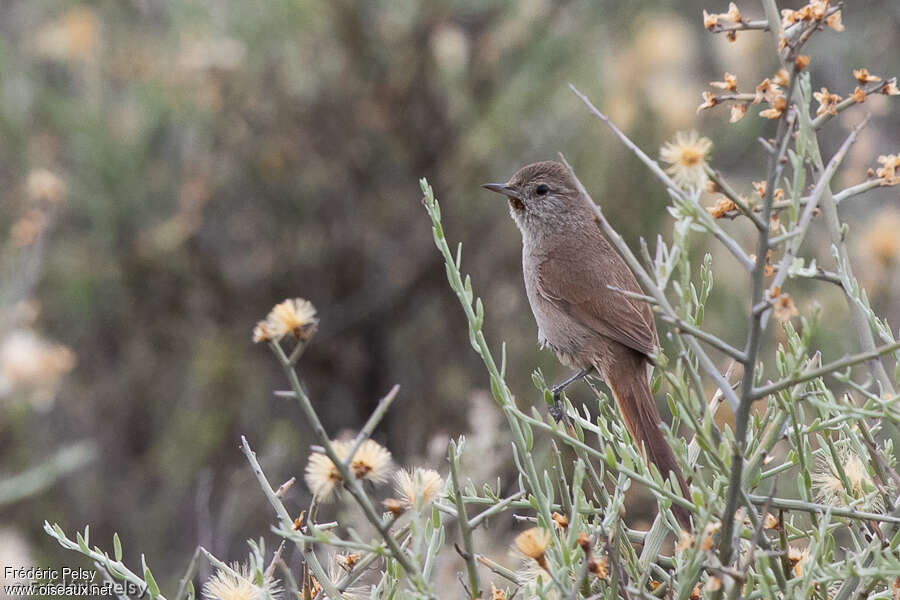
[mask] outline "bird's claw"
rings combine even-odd
[[[548,410],[549,414],[553,417],[556,423],[558,423],[562,421],[565,415],[564,407],[563,407],[560,396],[560,392],[553,393],[553,404]]]

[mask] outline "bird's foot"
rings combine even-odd
[[[565,411],[561,401],[561,394],[562,393],[558,392],[553,393],[553,398],[554,402],[552,406],[549,407],[548,412],[554,419],[558,423],[562,421],[565,415]]]

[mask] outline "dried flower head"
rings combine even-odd
[[[725,36],[728,41],[732,43],[736,42],[737,38],[737,31],[733,29],[725,32]]]
[[[677,185],[683,188],[701,188],[707,179],[705,170],[707,156],[712,147],[712,142],[707,138],[699,136],[695,130],[690,132],[677,132],[673,141],[669,141],[661,148],[660,155],[661,160],[670,165],[665,171],[670,174]]]
[[[270,340],[272,336],[270,335],[266,321],[259,321],[255,326],[252,333],[252,340],[254,343],[258,343]]]
[[[266,320],[266,330],[270,339],[279,340],[286,335],[290,335],[301,341],[308,341],[314,334],[318,325],[315,307],[307,300],[301,298],[287,299],[273,307]]]
[[[768,529],[770,530],[779,528],[779,522],[777,518],[770,513],[766,512],[763,518],[763,525],[764,529]]]
[[[737,81],[736,76],[730,73],[726,72],[724,75],[724,81],[716,81],[710,82],[710,86],[733,92],[737,90]]]
[[[401,500],[409,508],[419,505],[426,506],[430,504],[438,497],[445,483],[437,471],[430,469],[417,468],[412,471],[401,469],[395,475],[395,489]]]
[[[705,589],[710,592],[714,592],[720,590],[722,587],[722,579],[715,575],[710,575],[707,580],[706,584]]]
[[[590,572],[600,579],[607,580],[609,577],[608,558],[605,554],[598,559],[589,558],[586,566],[589,572]]]
[[[386,510],[392,513],[395,517],[399,517],[407,510],[408,506],[406,502],[395,498],[388,498],[383,501],[383,505]]]
[[[388,479],[390,473],[392,461],[391,453],[385,448],[373,440],[366,438],[354,455],[349,467],[356,478],[362,480],[367,480],[376,484],[382,483]]]
[[[795,60],[794,65],[795,71],[799,72],[807,68],[810,62],[810,57],[807,55],[799,55]]]
[[[776,85],[782,88],[787,88],[790,83],[790,75],[786,69],[782,68],[775,73],[772,78],[772,82]]]
[[[839,95],[831,93],[824,87],[822,87],[820,92],[814,92],[815,99],[820,103],[816,113],[819,116],[827,112],[833,115],[837,115],[836,106],[843,98]]]
[[[26,194],[29,200],[34,203],[54,205],[62,202],[65,198],[67,192],[67,188],[65,184],[57,175],[46,169],[39,168],[31,171],[28,175],[25,185]]]
[[[346,571],[351,571],[359,561],[362,556],[358,553],[353,553],[343,554],[337,553],[334,558],[337,565],[342,569]]]
[[[515,539],[515,546],[522,554],[538,563],[542,568],[546,569],[546,562],[545,553],[551,541],[551,533],[547,530],[538,527],[534,527],[519,534]]]
[[[876,175],[881,179],[881,186],[890,186],[897,185],[900,181],[897,172],[900,167],[900,153],[891,155],[880,155],[877,160],[882,166],[875,171]]]
[[[862,85],[873,82],[881,81],[881,77],[869,73],[869,71],[865,68],[861,68],[859,69],[854,69],[853,74],[854,78]]]
[[[10,237],[16,247],[26,247],[34,244],[46,229],[49,222],[47,215],[42,209],[31,209],[14,223],[10,230]]]
[[[506,592],[496,587],[492,581],[491,584],[491,593],[490,600],[506,600]]]
[[[330,498],[338,483],[343,481],[340,471],[325,453],[315,452],[310,455],[305,471],[304,479],[310,491],[318,502],[323,502]],[[346,443],[334,440],[333,445],[340,458],[341,454],[337,449],[345,447]],[[344,448],[344,452],[349,450]]]
[[[553,512],[551,517],[555,525],[561,529],[567,529],[569,522],[568,517],[558,512]]]
[[[576,542],[581,549],[586,553],[591,553],[591,541],[590,537],[586,532],[582,531],[577,535]]]
[[[886,81],[881,88],[881,93],[885,95],[892,96],[900,95],[900,90],[897,86],[897,82],[896,78],[892,78]]]
[[[711,31],[718,26],[718,15],[709,13],[704,9],[703,12],[703,22],[706,29]]]
[[[760,116],[769,119],[776,119],[781,117],[788,104],[787,99],[784,95],[779,94],[774,97],[770,104],[770,108],[764,110],[760,112]]]
[[[391,455],[389,451],[372,440],[365,440],[354,454],[349,466],[351,471],[357,479],[366,480],[376,484],[386,481],[391,469]],[[340,470],[325,453],[315,452],[310,455],[305,472],[305,480],[310,490],[319,502],[325,501],[330,498],[337,485],[343,481]],[[352,445],[352,441],[334,440],[332,446],[339,461],[346,461]]]
[[[731,106],[731,109],[729,122],[734,123],[742,119],[745,115],[749,106],[745,103],[736,103]]]
[[[203,596],[208,600],[258,600],[267,596],[278,597],[281,591],[279,582],[269,575],[265,575],[259,584],[254,583],[254,575],[248,566],[233,562],[231,570],[217,569],[215,574],[203,585]]]
[[[770,103],[777,97],[781,95],[779,86],[777,85],[768,78],[766,78],[756,86],[755,95],[753,102],[754,104],[758,104],[762,102],[766,102]]]
[[[866,92],[861,88],[857,85],[850,97],[857,103],[864,103],[866,99]]]
[[[841,32],[845,30],[845,28],[842,22],[842,11],[838,10],[830,15],[825,19],[826,25],[834,31]]]
[[[702,92],[702,97],[704,101],[701,105],[698,106],[697,111],[698,113],[703,110],[716,106],[718,104],[718,100],[716,96],[709,91]]]
[[[788,551],[788,560],[791,565],[792,571],[795,576],[799,577],[803,575],[805,565],[809,562],[810,556],[809,549],[805,548],[801,550],[793,546],[789,546]]]
[[[761,198],[765,197],[767,188],[767,183],[764,179],[760,181],[755,181],[751,182],[752,186],[756,192]]]
[[[873,218],[870,225],[862,235],[860,241],[863,253],[875,261],[879,266],[889,268],[896,264],[900,261],[900,238],[897,234],[900,229],[900,213],[895,209],[885,209]]]
[[[738,209],[737,205],[731,200],[723,196],[717,199],[716,205],[710,207],[706,207],[706,210],[716,219],[723,218],[733,211]]]
[[[679,540],[676,545],[676,552],[680,552],[688,549],[693,547],[695,543],[693,536],[686,530],[682,529],[680,533]]]
[[[845,487],[840,477],[837,466],[829,459],[822,457],[817,461],[817,467],[812,476],[813,487],[819,502],[833,506],[847,506],[849,502],[862,499],[877,489],[874,482],[868,472],[864,462],[856,453],[846,450],[839,454],[840,463],[849,487]],[[870,507],[878,513],[884,508],[880,495],[875,494]]]
[[[799,312],[790,296],[786,293],[782,293],[773,299],[773,316],[778,320],[782,322],[787,321],[799,314]]]

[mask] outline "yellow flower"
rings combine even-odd
[[[702,188],[707,178],[705,171],[707,156],[712,147],[712,142],[707,138],[699,136],[695,130],[690,132],[677,132],[673,141],[669,141],[661,148],[660,155],[661,160],[670,165],[665,171],[670,174],[677,185],[683,188]]]
[[[267,316],[266,323],[268,334],[272,339],[279,340],[286,335],[291,335],[299,340],[306,341],[310,339],[317,329],[318,321],[315,307],[307,300],[300,298],[286,300],[276,305]]]
[[[437,471],[430,469],[417,468],[412,471],[401,469],[395,475],[395,490],[406,507],[411,508],[421,502],[421,506],[426,506],[432,503],[443,489],[444,484],[443,480]]]
[[[819,106],[816,112],[817,116],[824,114],[827,112],[833,115],[837,114],[835,105],[843,99],[839,95],[828,92],[827,88],[822,87],[820,92],[814,92],[813,96],[819,102]]]
[[[870,74],[866,68],[861,68],[859,69],[854,69],[853,74],[854,78],[862,85],[873,82],[881,81],[881,77],[874,75]]]
[[[237,563],[232,563],[232,572],[224,569],[217,569],[215,575],[210,578],[203,587],[203,596],[208,600],[258,600],[267,596],[277,597],[280,593],[280,584],[269,576],[264,577],[261,585],[257,585],[251,580],[255,577],[248,566]]]

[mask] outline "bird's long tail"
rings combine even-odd
[[[612,392],[624,421],[636,444],[645,451],[645,457],[657,467],[664,478],[668,478],[670,472],[674,473],[685,498],[690,499],[689,489],[668,442],[660,428],[661,419],[648,382],[646,357],[629,349],[618,354],[614,364],[605,370],[605,379]],[[680,506],[673,505],[672,510],[680,525],[689,531],[691,526],[689,512]]]

